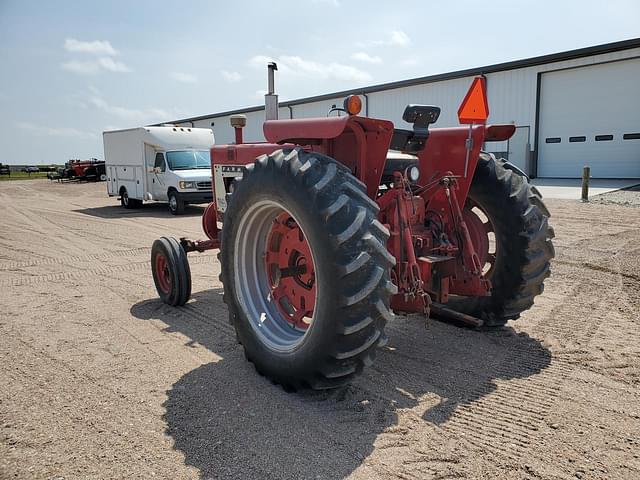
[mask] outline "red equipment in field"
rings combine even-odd
[[[106,181],[106,170],[105,161],[100,161],[96,159],[82,160],[76,159],[78,160],[70,160],[67,163],[63,173],[63,178],[74,179],[82,179],[100,181]]]
[[[396,312],[434,313],[476,326],[501,326],[531,306],[548,273],[553,250],[547,212],[539,195],[517,168],[480,151],[484,142],[506,140],[514,134],[514,125],[485,126],[488,110],[484,77],[476,77],[459,110],[460,120],[471,126],[429,130],[440,114],[438,106],[408,105],[402,118],[413,126],[412,130],[395,129],[389,121],[358,116],[360,101],[353,96],[344,100],[344,116],[264,121],[265,143],[242,143],[243,118],[232,118],[237,144],[215,145],[211,150],[214,202],[206,209],[202,222],[208,241],[162,239],[153,244],[152,265],[158,291],[164,302],[179,306],[189,299],[191,284],[186,252],[221,248],[222,279],[231,319],[248,356],[257,369],[283,385],[329,388],[345,383],[372,361],[375,347],[384,342],[383,324]],[[269,98],[273,98],[273,66],[270,66]]]

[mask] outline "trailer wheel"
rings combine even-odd
[[[174,306],[182,306],[189,300],[191,293],[191,275],[187,255],[181,245],[175,238],[169,237],[163,237],[154,241],[151,252],[151,263],[154,282],[158,293],[162,301],[167,304]]]
[[[538,190],[529,184],[526,178],[505,167],[505,160],[496,158],[491,154],[481,153],[463,214],[486,277],[493,283],[490,297],[451,297],[449,304],[454,309],[482,318],[487,326],[503,326],[508,320],[519,318],[520,314],[532,306],[535,297],[543,292],[545,279],[550,275],[550,261],[554,256],[554,249],[551,240],[555,235],[548,223],[549,213]]]
[[[378,206],[365,194],[363,185],[342,165],[327,156],[297,149],[260,156],[256,162],[244,168],[242,180],[236,181],[233,194],[229,195],[221,237],[221,279],[224,285],[224,300],[229,309],[230,319],[244,348],[247,359],[253,363],[257,371],[289,390],[307,386],[317,389],[333,388],[347,383],[373,361],[376,347],[384,336],[384,325],[392,316],[389,306],[390,297],[396,290],[390,279],[390,268],[396,261],[385,248],[389,233],[377,220]]]
[[[174,215],[180,215],[184,213],[185,208],[185,204],[184,200],[180,198],[179,194],[175,190],[171,190],[168,195],[168,203],[170,212]]]

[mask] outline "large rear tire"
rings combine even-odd
[[[377,220],[378,206],[364,193],[364,187],[345,166],[326,156],[295,149],[261,156],[255,163],[244,168],[242,179],[235,183],[233,194],[229,196],[221,237],[221,279],[224,285],[224,300],[229,309],[230,318],[247,357],[259,372],[288,389],[310,387],[316,389],[334,388],[346,384],[374,360],[376,348],[383,337],[384,324],[393,316],[389,307],[390,297],[396,290],[390,279],[390,267],[396,262],[385,247],[389,233]]]
[[[538,190],[529,184],[527,178],[507,168],[505,160],[495,158],[492,154],[481,153],[463,213],[477,252],[486,270],[486,275],[492,283],[491,297],[451,297],[450,307],[483,319],[486,326],[493,327],[503,326],[511,319],[518,319],[521,313],[533,305],[535,297],[543,292],[545,279],[550,275],[550,262],[554,255],[554,248],[551,240],[555,235],[548,223],[550,215]]]

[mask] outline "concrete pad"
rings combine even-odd
[[[542,194],[543,198],[556,199],[572,199],[577,200],[581,199],[581,179],[565,179],[543,178],[537,178],[530,181],[537,187]],[[590,179],[589,197],[605,193],[640,184],[640,179]]]

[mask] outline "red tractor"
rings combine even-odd
[[[483,77],[476,78],[458,114],[470,127],[429,129],[440,113],[438,106],[408,105],[402,118],[413,125],[413,130],[394,129],[392,122],[359,116],[360,98],[352,95],[345,100],[343,116],[264,121],[265,143],[242,143],[242,128],[247,122],[241,115],[230,119],[236,131],[236,144],[214,146],[211,150],[214,202],[207,207],[201,223],[208,240],[162,238],[154,242],[151,257],[153,276],[160,298],[169,305],[181,306],[190,298],[191,282],[187,252],[219,249],[224,298],[234,328],[248,358],[259,372],[287,388],[333,388],[347,383],[373,362],[376,348],[386,342],[384,327],[396,312],[442,316],[478,327],[501,327],[531,307],[536,296],[542,293],[554,253],[548,210],[524,173],[508,162],[480,151],[485,142],[507,140],[514,132],[514,125],[484,125],[488,112]],[[273,93],[273,69],[271,64],[266,117],[277,115],[277,98]]]

